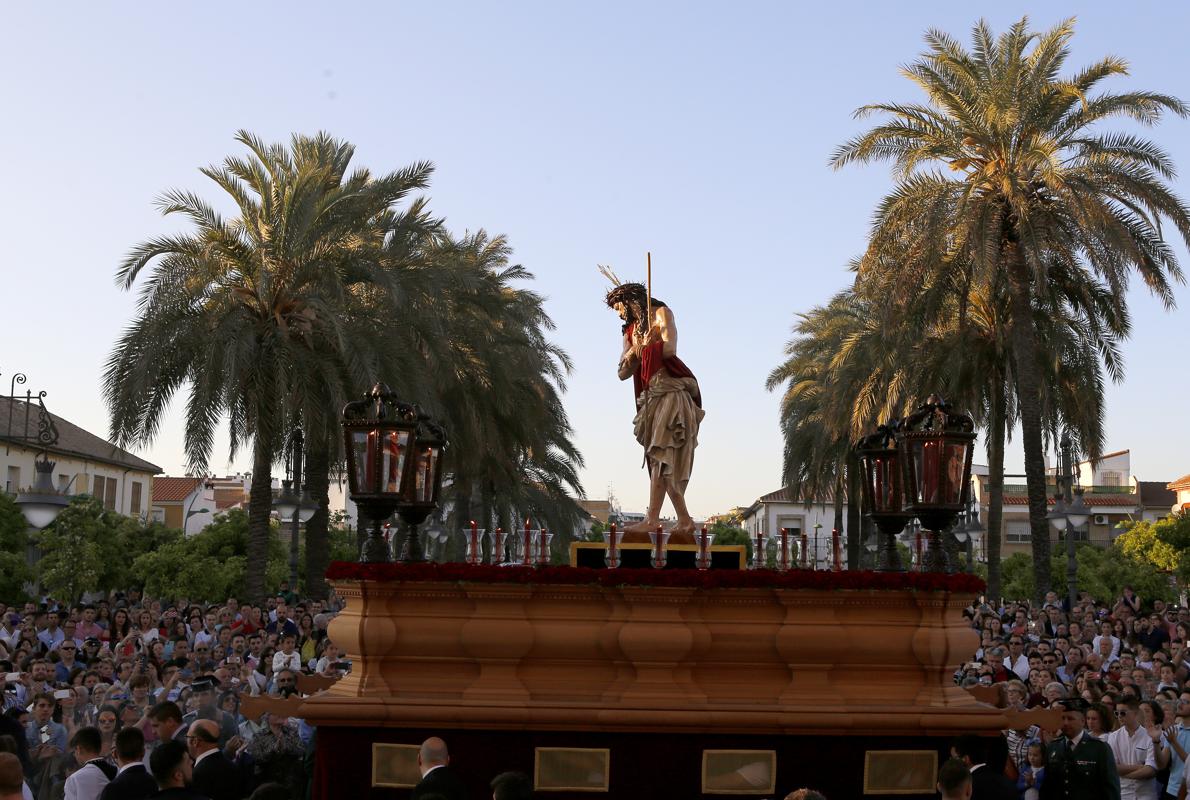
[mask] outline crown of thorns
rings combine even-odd
[[[599,271],[613,284],[613,288],[609,290],[605,298],[606,304],[611,307],[620,302],[631,304],[641,305],[645,303],[647,296],[647,288],[641,283],[621,281],[610,267],[599,265]]]

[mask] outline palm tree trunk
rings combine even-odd
[[[841,535],[844,528],[845,510],[844,493],[846,484],[844,476],[840,473],[836,479],[834,495],[834,510],[833,531],[839,531]],[[833,534],[823,543],[818,546],[822,549],[817,557],[823,560],[832,567],[834,562],[833,543]]]
[[[307,596],[316,599],[324,599],[327,594],[325,575],[329,562],[329,485],[330,455],[328,443],[324,437],[313,435],[307,439],[304,485],[318,509],[306,524],[306,561],[305,592]]]
[[[247,557],[248,565],[245,582],[245,593],[252,603],[263,603],[266,595],[265,585],[272,502],[271,472],[273,453],[264,441],[264,437],[258,435],[254,441],[254,460],[248,511],[248,540]]]
[[[1003,376],[997,373],[993,375],[988,447],[989,469],[988,489],[989,493],[989,504],[985,536],[988,573],[988,597],[990,603],[996,604],[1002,592],[1001,581],[1001,553],[1003,538],[1003,497],[1004,451],[1006,432],[1006,400]]]
[[[846,519],[847,541],[847,569],[852,570],[861,570],[861,558],[863,551],[863,537],[864,531],[861,524],[860,501],[861,492],[859,466],[857,457],[853,452],[848,455],[847,462],[847,502]]]
[[[1032,313],[1031,294],[1032,276],[1018,245],[1010,242],[1006,247],[1006,258],[1009,271],[1012,314],[1010,334],[1015,365],[1017,398],[1022,430],[1034,574],[1034,600],[1039,603],[1051,587],[1050,543],[1047,510],[1046,481],[1036,331]]]

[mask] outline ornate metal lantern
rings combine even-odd
[[[862,472],[862,489],[864,506],[882,538],[877,567],[879,571],[904,571],[896,545],[896,537],[914,515],[905,508],[903,472],[893,424],[879,426],[876,432],[860,440],[855,446]]]
[[[929,533],[929,546],[924,558],[925,571],[953,572],[953,567],[948,556],[941,546],[941,533],[949,527],[967,504],[975,434],[973,421],[969,416],[953,409],[938,395],[931,395],[927,402],[901,421],[897,437],[905,491],[904,505]]]
[[[415,441],[418,425],[418,413],[415,407],[400,400],[385,384],[377,383],[363,399],[347,403],[343,408],[342,419],[350,496],[362,513],[373,521],[373,528],[361,552],[362,563],[391,561],[387,545],[381,532],[381,523],[401,507],[413,472]]]

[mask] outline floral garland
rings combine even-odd
[[[837,590],[897,590],[942,591],[977,594],[984,591],[986,584],[977,576],[964,573],[953,574],[912,572],[834,571],[796,570],[781,572],[772,570],[598,569],[575,567],[511,567],[487,565],[474,566],[461,563],[423,563],[413,564],[340,562],[331,563],[326,575],[329,580],[504,583],[554,585],[649,586],[703,589],[742,588]]]

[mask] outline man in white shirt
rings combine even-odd
[[[1111,661],[1118,660],[1121,648],[1121,642],[1119,638],[1113,635],[1112,623],[1105,621],[1100,624],[1100,634],[1094,637],[1092,641],[1093,652],[1103,655],[1105,662],[1110,663]],[[1101,650],[1101,644],[1104,640],[1110,642],[1110,653],[1106,653]]]
[[[1157,767],[1152,739],[1141,724],[1140,702],[1134,697],[1127,697],[1117,703],[1117,715],[1122,725],[1107,735],[1104,741],[1112,751],[1120,778],[1121,800],[1157,800],[1157,787],[1155,778]]]
[[[64,800],[97,800],[109,782],[116,774],[115,768],[101,757],[102,739],[99,730],[93,727],[84,727],[76,731],[70,742],[76,761],[83,765],[66,779],[64,790]]]
[[[1029,681],[1030,668],[1027,656],[1024,653],[1024,639],[1022,635],[1014,634],[1009,637],[1008,643],[1009,649],[1008,655],[1005,659],[1004,665],[1023,681]]]

